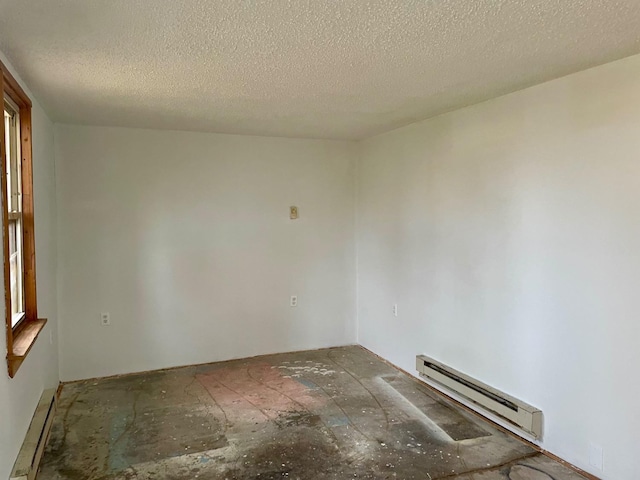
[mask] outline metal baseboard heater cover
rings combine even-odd
[[[416,367],[421,377],[436,383],[444,389],[459,395],[488,411],[497,415],[537,439],[541,438],[542,432],[542,414],[541,410],[489,386],[434,359],[423,355],[417,355],[416,360]]]
[[[40,461],[46,445],[56,409],[56,389],[44,390],[37,407],[14,466],[10,480],[34,480],[36,477]]]

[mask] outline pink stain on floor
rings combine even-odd
[[[249,363],[236,366],[224,367],[204,374],[200,374],[196,377],[223,411],[229,412],[234,417],[227,420],[258,423],[278,418],[284,413],[291,412],[309,411],[314,408],[323,404],[322,398],[315,396],[310,388],[290,378],[285,378],[280,370],[267,363]]]

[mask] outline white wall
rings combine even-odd
[[[640,470],[640,415],[636,414],[640,390],[640,218],[640,56],[635,56],[419,123],[365,141],[359,166],[358,235],[359,342],[408,371],[415,371],[414,356],[423,352],[541,408],[545,416],[544,448],[605,479],[635,480]],[[604,448],[605,473],[589,466],[588,454],[590,441]],[[391,315],[393,303],[400,305],[398,318]]]
[[[36,249],[37,289],[39,317],[50,320],[13,379],[9,379],[3,353],[0,370],[0,479],[8,478],[22,443],[40,396],[44,389],[56,387],[58,383],[58,369],[56,311],[56,204],[53,145],[53,125],[22,82],[33,103],[32,116],[33,142],[34,194]],[[0,294],[0,314],[4,326],[4,296]],[[6,337],[2,333],[0,343],[2,351],[6,353]],[[8,68],[13,69],[4,55],[0,53],[0,59]],[[0,274],[0,289],[4,288],[2,276]],[[12,70],[13,75],[18,79],[17,75]]]
[[[77,379],[221,360],[277,352],[355,343],[355,290],[354,171],[357,147],[354,143],[115,128],[56,125],[56,143],[59,220],[59,310],[61,321],[61,370],[63,380]],[[100,325],[100,312],[110,312],[112,325],[106,328]],[[300,219],[289,220],[290,205],[299,206]],[[289,308],[290,295],[298,295],[299,307]]]

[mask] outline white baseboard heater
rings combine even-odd
[[[50,389],[44,391],[37,407],[14,466],[10,479],[13,480],[35,480],[41,458],[44,451],[52,424],[56,408],[56,389]]]
[[[419,355],[415,358],[417,369],[422,378],[434,382],[445,390],[455,393],[488,411],[499,416],[537,439],[542,436],[542,412],[538,409],[470,377],[427,356]]]

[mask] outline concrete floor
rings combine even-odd
[[[331,349],[260,357],[65,385],[51,436],[41,466],[38,480],[185,479],[359,479],[575,480],[584,478],[454,405],[358,346]]]

